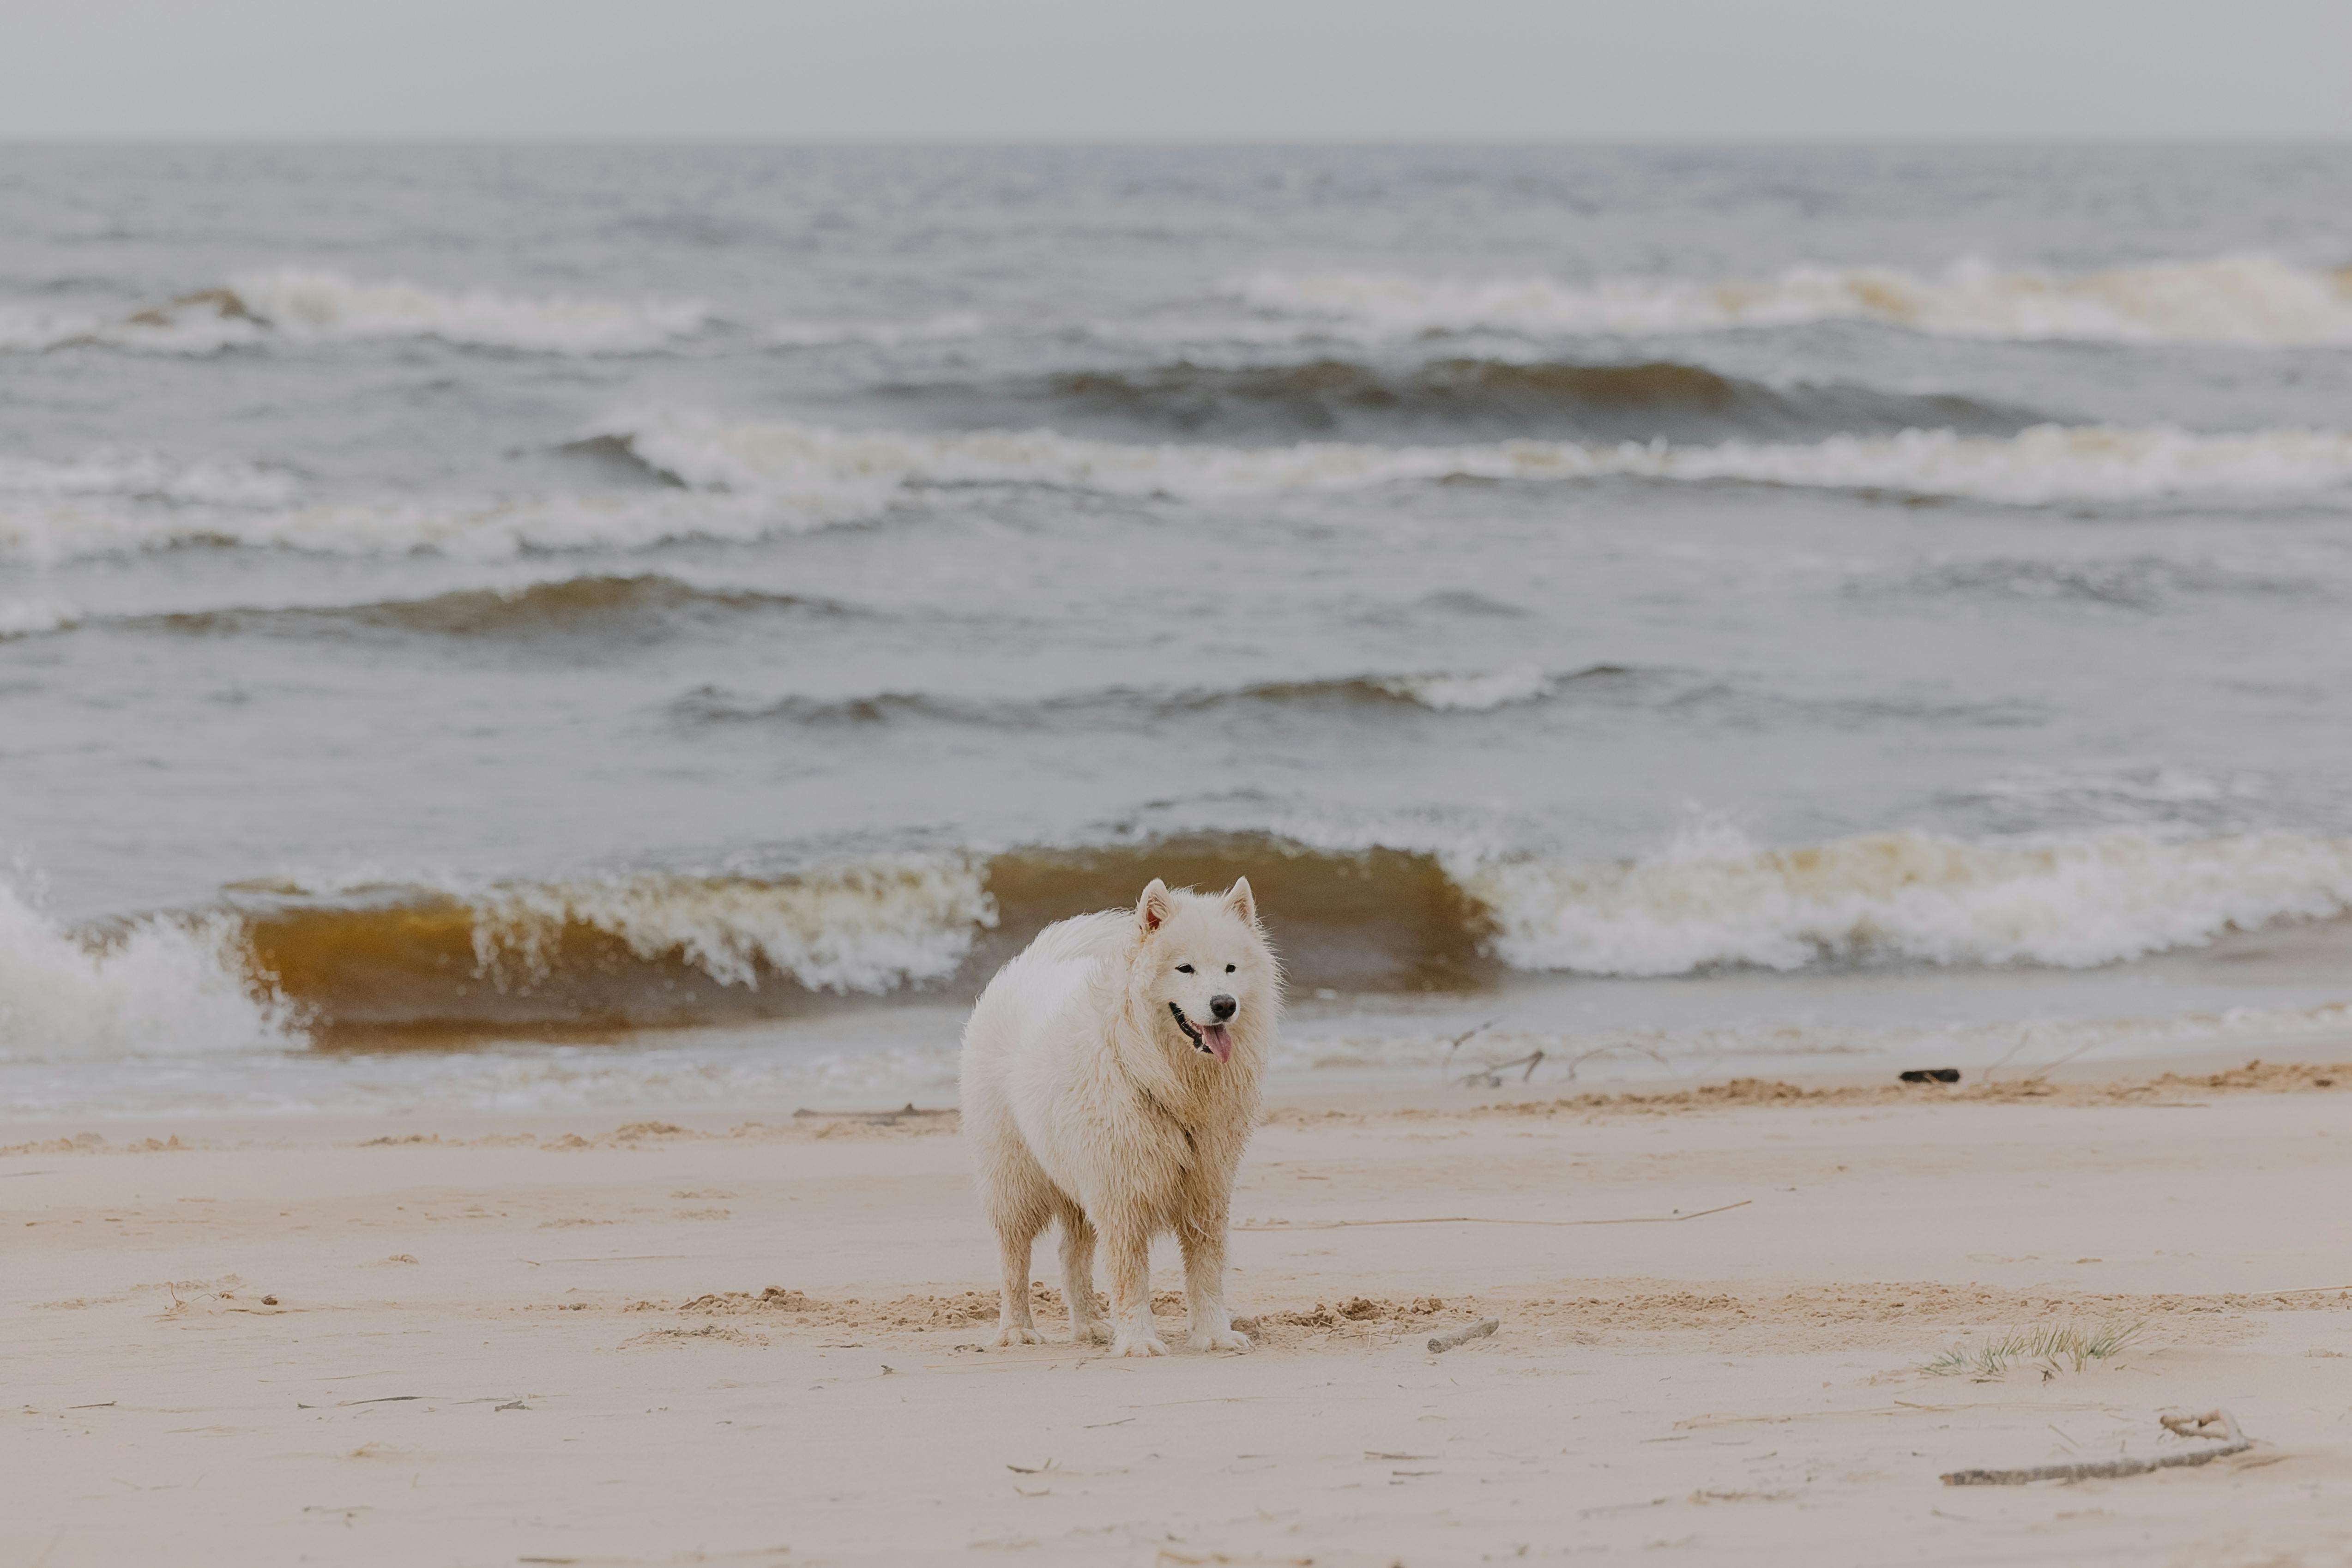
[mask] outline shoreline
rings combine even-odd
[[[2352,1032],[2339,1037],[2269,1042],[2281,1057],[2252,1056],[2244,1046],[2113,1060],[1963,1069],[1959,1083],[1905,1084],[1884,1069],[1700,1075],[1664,1082],[1653,1079],[1468,1086],[1456,1081],[1329,1088],[1277,1079],[1268,1092],[1260,1127],[1376,1120],[1657,1116],[1748,1108],[1811,1109],[2042,1103],[2057,1106],[2174,1105],[2178,1096],[2352,1092]],[[457,1146],[472,1142],[563,1147],[680,1137],[786,1140],[882,1135],[953,1134],[958,1118],[950,1090],[893,1105],[803,1107],[751,1113],[692,1105],[635,1112],[621,1109],[507,1111],[417,1107],[371,1113],[161,1111],[138,1117],[73,1114],[0,1120],[0,1160],[17,1154],[152,1152],[163,1148],[282,1147],[416,1142]]]

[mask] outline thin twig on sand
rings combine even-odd
[[[1442,1334],[1432,1336],[1426,1343],[1431,1353],[1442,1353],[1473,1340],[1492,1335],[1499,1329],[1499,1319],[1488,1319]]]
[[[1646,1058],[1663,1069],[1671,1077],[1680,1078],[1670,1059],[1655,1048],[1636,1041],[1617,1041],[1591,1047],[1567,1059],[1566,1079],[1577,1081],[1579,1067],[1591,1060],[1622,1055],[1633,1055]]]
[[[2213,1447],[2146,1458],[2123,1458],[2108,1460],[2047,1465],[2012,1469],[1965,1469],[1943,1474],[1942,1482],[1951,1486],[2026,1484],[2043,1480],[2126,1478],[2167,1468],[2200,1466],[2214,1459],[2244,1452],[2252,1446],[2231,1415],[2223,1409],[2195,1415],[2162,1415],[2158,1421],[2168,1433],[2181,1437],[2216,1437],[2225,1439]]]
[[[1493,1027],[1501,1019],[1497,1016],[1485,1021],[1452,1038],[1448,1043],[1446,1051],[1441,1064],[1441,1080],[1450,1075],[1451,1064],[1455,1054],[1464,1044],[1479,1034]]]
[[[1539,1048],[1524,1057],[1499,1063],[1486,1065],[1457,1080],[1457,1085],[1465,1086],[1474,1084],[1487,1088],[1501,1088],[1503,1080],[1500,1075],[1512,1068],[1524,1068],[1521,1082],[1530,1081],[1534,1069],[1545,1059],[1546,1053]]]

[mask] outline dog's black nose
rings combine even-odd
[[[1233,1017],[1238,1007],[1237,1001],[1232,995],[1221,994],[1211,998],[1210,1009],[1216,1019],[1222,1022]]]

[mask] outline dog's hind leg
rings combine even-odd
[[[1042,1343],[1044,1338],[1034,1327],[1030,1299],[1030,1272],[1034,1240],[1041,1226],[999,1227],[1003,1272],[997,1344]]]
[[[993,1216],[1000,1241],[1003,1270],[999,1331],[995,1342],[1000,1345],[1044,1342],[1034,1326],[1031,1303],[1031,1268],[1034,1242],[1046,1222],[1047,1211],[1042,1203],[1002,1205]]]
[[[1096,1310],[1093,1287],[1093,1260],[1097,1239],[1095,1231],[1081,1207],[1066,1202],[1057,1213],[1061,1229],[1060,1255],[1064,1272],[1064,1283],[1073,1339],[1077,1342],[1108,1342],[1111,1337],[1109,1327]]]
[[[1188,1308],[1188,1344],[1196,1351],[1247,1351],[1252,1341],[1233,1328],[1223,1294],[1228,1210],[1219,1203],[1186,1217],[1177,1226],[1185,1265]]]
[[[1150,1224],[1139,1215],[1113,1213],[1103,1215],[1102,1232],[1108,1256],[1114,1333],[1111,1353],[1115,1356],[1153,1356],[1168,1354],[1167,1346],[1157,1335],[1152,1324],[1150,1282]]]

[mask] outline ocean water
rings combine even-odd
[[[1250,875],[1291,967],[1290,1080],[1416,1082],[1542,1051],[1542,1079],[1992,1063],[2342,1039],[2352,1012],[2352,153],[2342,149],[1601,150],[11,149],[0,155],[0,1117],[363,1109],[847,1103],[943,1093],[961,1003],[1045,921],[1129,900],[1150,875],[1207,887]]]

